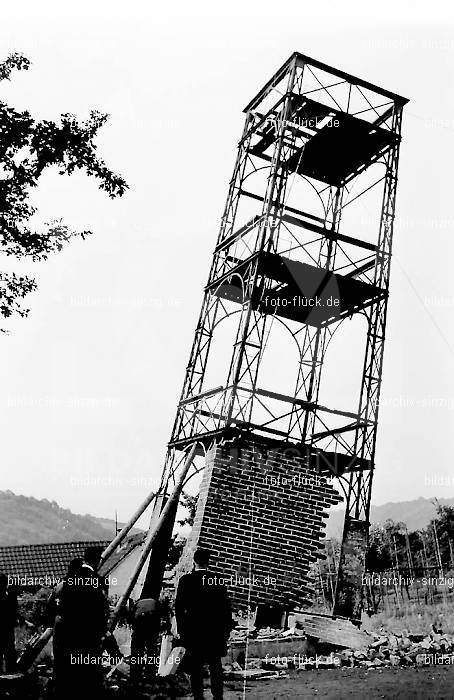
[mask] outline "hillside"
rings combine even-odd
[[[66,509],[61,508],[56,502],[52,502],[45,499],[39,500],[34,498],[17,495],[10,491],[0,491],[0,545],[33,544],[54,542],[106,540],[115,535],[115,523],[106,519],[98,519],[89,515],[77,515]]]
[[[372,505],[371,510],[370,519],[372,523],[382,523],[389,519],[406,523],[408,530],[412,531],[426,527],[435,515],[435,510],[434,499],[426,499],[421,497],[415,500],[400,502],[391,502],[377,506]],[[343,511],[339,509],[332,512],[329,519],[326,532],[328,538],[333,537],[340,538],[342,535],[342,531],[344,515]],[[454,506],[454,498],[448,499],[438,498],[440,504]]]
[[[0,546],[22,544],[33,544],[54,542],[102,540],[112,538],[115,533],[115,524],[113,520],[87,515],[74,514],[68,509],[63,509],[55,502],[17,495],[9,491],[0,491]],[[435,507],[431,499],[421,498],[412,501],[400,502],[393,502],[371,507],[371,522],[376,523],[384,522],[388,519],[405,522],[410,531],[425,527],[435,515]],[[343,520],[344,515],[342,509],[336,509],[331,513],[326,532],[328,537],[340,538],[342,534]],[[454,498],[450,499],[438,499],[441,504],[454,505]],[[135,527],[131,532],[139,532]]]

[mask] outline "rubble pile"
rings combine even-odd
[[[363,651],[357,651],[345,650],[340,654],[342,663],[347,665],[369,667],[398,666],[427,665],[445,663],[445,664],[454,663],[454,636],[431,631],[428,635],[420,634],[412,634],[405,630],[399,633],[384,633],[374,634],[372,643]]]
[[[249,677],[266,677],[265,673],[260,676],[260,671],[282,675],[287,670],[295,669],[301,671],[315,669],[325,669],[345,667],[361,667],[370,669],[393,666],[417,666],[441,664],[454,664],[454,636],[433,629],[427,634],[415,634],[404,630],[400,632],[388,632],[381,630],[377,633],[361,632],[364,642],[362,648],[349,648],[340,636],[337,644],[331,637],[329,643],[324,639],[316,639],[305,630],[297,626],[286,630],[273,629],[251,630],[247,646],[249,654],[230,659],[224,666],[225,672],[232,677],[238,677],[242,673]],[[242,642],[246,651],[247,630],[234,630],[231,639],[231,645],[236,646]],[[273,641],[277,644],[265,655],[260,653],[262,647],[256,644],[260,641]],[[304,652],[296,645],[290,644],[298,640],[307,639],[307,646]],[[278,646],[279,641],[285,641],[290,643],[287,647]]]

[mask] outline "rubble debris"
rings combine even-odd
[[[427,635],[413,634],[405,630],[401,632],[385,632],[381,630],[378,634],[361,632],[363,642],[362,649],[342,648],[342,644],[338,645],[336,650],[334,645],[327,644],[325,639],[318,646],[325,649],[331,645],[332,651],[328,654],[316,653],[318,639],[311,642],[316,646],[308,646],[306,652],[296,653],[289,647],[286,652],[281,650],[273,655],[268,653],[260,658],[248,658],[246,669],[236,662],[223,664],[225,671],[229,673],[233,670],[254,671],[261,669],[281,671],[294,668],[300,671],[315,669],[328,669],[346,666],[352,668],[360,667],[371,669],[393,666],[418,666],[438,664],[454,664],[454,635],[431,631]],[[268,632],[270,641],[293,640],[292,636],[284,635],[292,630],[282,631],[273,630]],[[259,641],[259,633],[255,632],[257,639],[247,645],[250,652]],[[251,677],[255,674],[247,673]]]
[[[163,669],[164,668],[172,650],[173,639],[173,635],[169,634],[163,634],[161,641],[158,671],[158,675],[162,673]]]
[[[173,675],[177,672],[185,654],[185,648],[181,646],[178,646],[171,649],[168,656],[166,660],[158,670],[158,676],[165,677]]]
[[[130,663],[125,659],[123,659],[117,663],[108,674],[107,678],[110,678],[113,674],[115,672],[122,676],[126,678],[130,678]]]
[[[26,672],[37,658],[51,638],[54,630],[50,627],[41,633],[38,632],[34,634],[25,646],[17,661],[17,670],[20,672]]]
[[[226,673],[246,671],[249,678],[254,675],[250,671],[268,670],[282,673],[289,669],[305,670],[347,667],[351,668],[360,667],[371,669],[393,666],[418,666],[436,664],[454,664],[454,635],[444,634],[442,630],[431,626],[427,634],[415,633],[404,630],[399,632],[380,630],[374,634],[358,629],[349,619],[306,611],[289,614],[288,629],[246,627],[240,623],[231,633],[228,656],[223,659],[223,666]]]
[[[303,655],[309,654],[310,646],[305,635],[300,632],[294,635],[285,635],[285,630],[274,630],[270,633],[260,635],[254,631],[249,638],[245,637],[236,638],[230,641],[227,658],[228,662],[243,662],[247,653],[248,658],[282,657],[293,656],[294,654]]]
[[[0,674],[0,694],[14,691],[18,692],[23,685],[25,681],[25,674],[17,672],[19,673],[5,674]]]

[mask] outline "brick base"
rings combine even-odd
[[[263,445],[251,441],[237,446],[230,444],[214,446],[207,455],[194,524],[179,566],[179,575],[191,569],[193,553],[198,546],[212,550],[210,572],[228,586],[234,609],[239,610],[259,604],[277,606],[289,609],[310,603],[311,591],[308,582],[308,571],[312,562],[323,556],[321,541],[329,507],[342,500],[328,480],[326,474],[319,474],[307,466],[307,461],[293,448],[267,450]]]

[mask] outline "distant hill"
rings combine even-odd
[[[391,502],[378,506],[372,505],[370,517],[372,523],[382,523],[389,519],[399,522],[406,523],[408,530],[413,531],[426,527],[434,516],[436,512],[434,503],[434,499],[426,499],[421,497],[415,500],[400,502]],[[343,510],[334,510],[331,514],[327,526],[326,533],[329,538],[333,537],[340,538],[342,534],[344,515]],[[438,498],[439,504],[454,506],[454,498],[448,499]]]
[[[17,495],[10,491],[0,491],[0,546],[24,544],[35,544],[78,541],[106,540],[115,536],[115,521],[103,518],[99,518],[89,515],[80,515],[72,513],[69,509],[63,509],[56,502],[45,499],[39,500],[32,497]],[[139,532],[134,528],[132,532]]]
[[[115,524],[113,520],[87,515],[74,514],[68,509],[63,509],[55,501],[17,495],[10,491],[0,491],[0,546],[23,544],[35,544],[55,542],[84,541],[102,540],[112,538],[115,534]],[[388,519],[405,522],[410,531],[425,527],[435,515],[435,507],[430,499],[421,498],[410,501],[393,502],[371,507],[371,523],[382,523]],[[344,514],[342,509],[331,512],[326,531],[327,537],[341,538],[342,533]],[[454,498],[450,499],[438,499],[441,504],[454,506]],[[139,532],[139,529],[133,528],[132,532]]]

